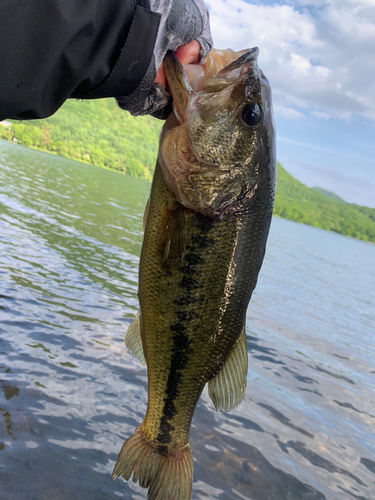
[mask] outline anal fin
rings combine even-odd
[[[140,312],[138,312],[135,317],[134,321],[130,325],[127,330],[125,334],[125,344],[133,356],[139,360],[144,365],[146,365],[146,361],[144,355],[141,337],[140,328]]]
[[[214,377],[208,381],[208,389],[209,395],[214,404],[216,410],[229,411],[233,409],[240,404],[244,396],[245,392],[247,377],[248,365],[248,361],[245,326],[238,340],[230,352],[228,357],[220,371]]]

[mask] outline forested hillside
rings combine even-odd
[[[65,156],[72,159],[119,171],[126,174],[150,180],[154,169],[158,145],[158,137],[162,122],[151,117],[134,118],[130,114],[119,109],[112,98],[92,101],[69,101],[53,116],[43,120],[16,122],[6,127],[0,126],[0,137],[23,145]],[[278,164],[278,179],[274,215],[340,233],[367,241],[375,242],[375,209],[345,203],[338,196],[336,200],[334,193],[308,188],[294,178]]]
[[[313,187],[312,189],[335,201],[342,203],[347,203],[346,201],[333,192],[329,191],[319,187]]]
[[[42,120],[15,122],[11,124],[11,130],[5,127],[0,127],[0,138],[8,139],[26,146],[62,155],[72,159],[120,171],[132,176],[151,180],[156,158],[158,138],[162,121],[149,117],[143,117],[135,118],[128,113],[119,109],[113,98],[88,101],[67,101],[61,109],[51,117]]]
[[[299,222],[339,233],[359,239],[367,241],[375,242],[375,209],[349,204],[338,202],[330,199],[313,189],[307,187],[294,178],[278,164],[278,172],[276,196],[274,211],[275,215]]]

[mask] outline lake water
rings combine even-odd
[[[146,492],[137,485],[111,480],[111,472],[123,442],[141,422],[145,411],[147,398],[146,369],[127,352],[122,338],[137,309],[137,270],[142,237],[142,219],[150,183],[0,141],[0,387],[0,496],[2,500],[68,500],[146,499]],[[205,391],[195,412],[191,434],[195,468],[192,499],[268,500],[375,499],[375,246],[289,221],[273,219],[267,253],[257,287],[247,313],[249,370],[245,401],[231,413],[216,412]]]

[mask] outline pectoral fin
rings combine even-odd
[[[163,206],[160,223],[161,229],[160,233],[159,248],[162,254],[162,261],[167,265],[172,265],[179,261],[181,261],[185,250],[185,220],[184,207],[178,203],[171,207],[170,208],[167,203]]]
[[[247,378],[248,362],[245,326],[238,340],[232,349],[226,361],[221,369],[213,378],[208,381],[208,389],[209,395],[214,404],[216,410],[226,411],[230,411],[240,404],[244,396]]]
[[[144,355],[141,338],[140,327],[140,312],[138,312],[134,320],[130,325],[127,330],[125,334],[125,344],[133,356],[139,360],[143,365],[146,365],[146,361]]]

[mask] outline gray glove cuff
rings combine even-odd
[[[131,94],[127,96],[116,98],[119,107],[125,109],[135,116],[154,113],[167,106],[171,99],[170,94],[159,85],[153,83],[157,72],[167,51],[170,50],[175,51],[180,46],[188,43],[193,40],[197,40],[201,46],[199,62],[203,62],[213,45],[209,23],[209,14],[203,0],[150,0],[150,6],[151,10],[160,14],[161,18],[157,37],[152,58],[148,69],[138,88]]]

